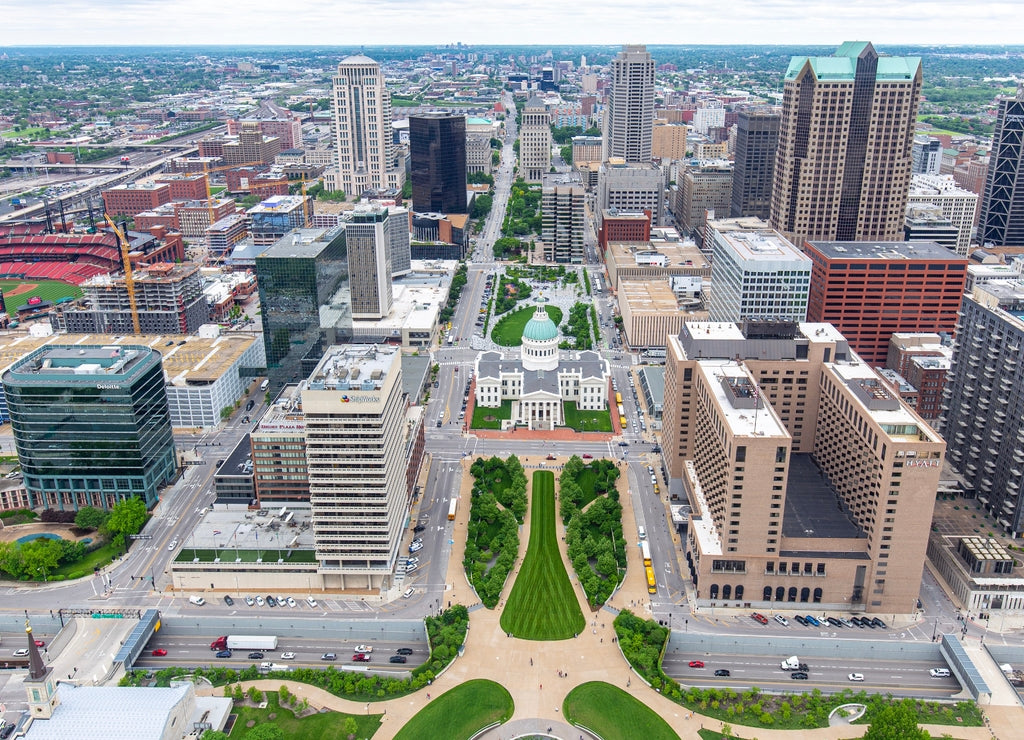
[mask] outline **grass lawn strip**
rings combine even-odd
[[[495,682],[483,679],[468,681],[435,698],[412,718],[395,736],[395,740],[421,740],[426,737],[435,740],[463,740],[474,736],[483,728],[496,723],[504,723],[512,716],[514,709],[513,699],[507,690]]]
[[[579,410],[575,402],[564,402],[563,407],[565,426],[580,432],[612,432],[612,425],[610,413],[607,409],[595,410]]]
[[[521,345],[522,335],[527,323],[533,316],[536,310],[536,306],[526,306],[504,316],[495,324],[491,332],[491,340],[500,346],[511,347]],[[560,324],[562,317],[562,310],[555,306],[545,305],[546,313],[556,325]]]
[[[499,621],[503,629],[522,639],[541,640],[557,640],[569,638],[581,632],[585,626],[585,620],[562,560],[558,547],[556,527],[554,493],[554,475],[552,471],[535,471],[533,480],[530,536],[527,553]]]
[[[655,712],[623,690],[604,682],[595,681],[582,684],[574,688],[566,697],[563,704],[563,714],[566,719],[592,730],[604,740],[632,740],[639,738],[646,740],[680,740],[678,736],[669,724]]]
[[[344,731],[345,720],[349,717],[354,717],[358,728],[356,737],[365,738],[371,737],[380,726],[382,714],[364,715],[352,715],[335,712],[319,713],[300,718],[296,717],[292,709],[280,705],[278,692],[265,692],[267,707],[262,709],[256,707],[236,704],[233,710],[238,716],[231,733],[231,738],[242,738],[250,731],[246,724],[253,720],[256,725],[271,724],[281,729],[285,738],[316,738],[320,740],[347,740],[348,736]],[[271,713],[277,715],[272,719],[268,718]]]
[[[502,402],[500,407],[493,408],[474,405],[471,428],[476,429],[487,429],[500,430],[502,420],[510,420],[512,415],[512,401],[509,399]],[[490,420],[486,417],[494,417]]]

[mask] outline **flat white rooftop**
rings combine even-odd
[[[743,365],[738,365],[734,360],[699,360],[698,365],[708,377],[710,390],[715,394],[726,421],[735,436],[791,438],[789,434],[769,404],[762,398],[756,382]],[[727,386],[736,389],[732,394],[727,390]],[[740,402],[747,402],[749,408]],[[738,396],[739,400],[733,401]]]

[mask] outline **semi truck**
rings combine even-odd
[[[219,651],[228,649],[233,650],[259,650],[263,651],[276,649],[278,644],[278,638],[274,636],[242,635],[228,635],[217,637],[210,645],[211,650]]]
[[[801,663],[797,656],[791,656],[781,662],[780,666],[783,671],[807,671],[808,667],[806,663]]]

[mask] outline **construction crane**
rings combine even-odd
[[[129,242],[125,234],[114,222],[108,214],[104,213],[104,219],[113,231],[117,238],[120,246],[125,277],[126,288],[128,295],[134,332],[137,336],[142,333],[135,295],[133,275],[129,251]]]

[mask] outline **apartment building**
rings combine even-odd
[[[131,183],[113,187],[102,192],[105,212],[111,216],[134,216],[140,212],[153,210],[159,206],[171,202],[171,186],[163,183]]]
[[[759,609],[792,608],[811,603],[818,610],[907,613],[915,608],[945,444],[852,350],[841,334],[829,324],[761,322],[738,325],[727,323],[686,323],[678,336],[669,337],[665,375],[663,447],[671,494],[684,500],[693,510],[684,527],[684,557],[700,606],[752,606]]]
[[[542,224],[541,237],[544,259],[550,262],[582,264],[584,255],[584,189],[577,185],[556,185],[543,188],[541,206]]]
[[[648,164],[652,158],[652,136],[654,110],[655,63],[644,45],[626,45],[610,62],[610,79],[606,89],[607,101],[602,118],[603,130],[603,141],[602,162],[617,157],[627,163]]]

